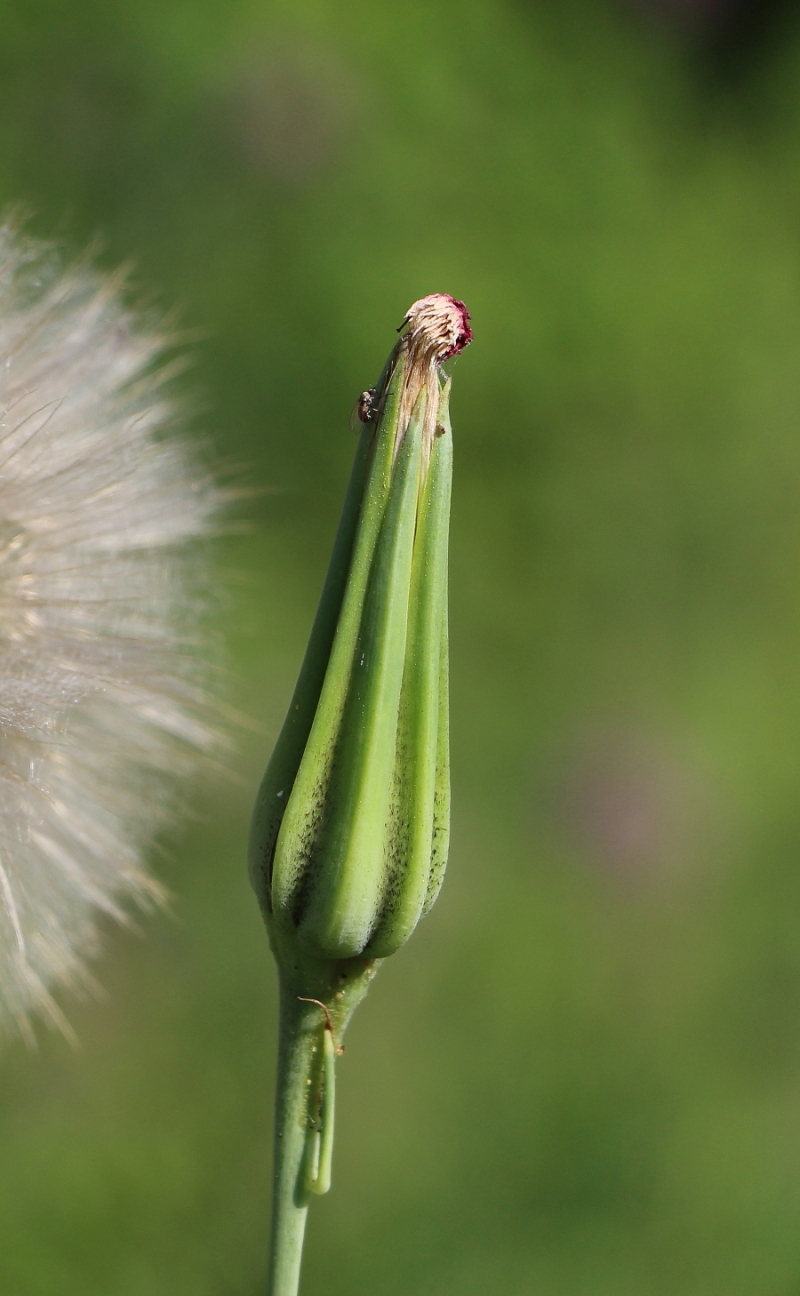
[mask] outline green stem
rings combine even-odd
[[[280,1026],[276,1091],[273,1190],[270,1263],[267,1296],[297,1296],[305,1227],[310,1193],[324,1191],[329,1183],[331,1142],[333,1127],[333,1071],[335,1048],[340,1042],[352,1011],[364,995],[380,961],[362,957],[346,960],[319,961],[303,955],[292,938],[271,927],[271,938],[280,966]]]
[[[305,1181],[305,1166],[309,1136],[308,1109],[310,1084],[315,1061],[314,1048],[320,1041],[320,1010],[315,1005],[299,1001],[293,985],[289,985],[281,978],[280,1031],[276,1095],[272,1233],[268,1296],[297,1296],[304,1234],[309,1197]]]

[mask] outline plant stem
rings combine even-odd
[[[276,1092],[272,1230],[268,1296],[296,1296],[298,1290],[303,1242],[309,1195],[305,1182],[305,1165],[309,1131],[309,1092],[315,1060],[314,1048],[320,1041],[320,1009],[297,998],[296,986],[282,977],[280,999],[280,1028]]]
[[[362,957],[346,960],[317,960],[303,955],[293,941],[272,927],[270,936],[280,967],[280,1020],[275,1112],[274,1161],[271,1242],[267,1296],[297,1296],[305,1226],[312,1181],[320,1169],[315,1191],[325,1191],[329,1173],[329,1152],[333,1118],[333,1049],[340,1044],[350,1015],[365,994],[380,961]],[[322,1146],[320,1167],[312,1167],[315,1141],[317,1154]],[[327,1064],[328,1094],[322,1078]],[[325,1040],[327,1022],[333,1027]]]

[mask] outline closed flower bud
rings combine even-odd
[[[450,384],[440,365],[472,340],[464,304],[437,293],[414,303],[401,327],[405,329],[375,387],[364,392],[356,405],[362,431],[322,597],[291,707],[258,795],[250,841],[250,870],[280,970],[281,1016],[276,1105],[270,1296],[296,1296],[308,1200],[329,1187],[332,1150],[335,1058],[350,1015],[365,993],[380,960],[401,946],[437,896],[446,861],[449,829],[447,550],[453,445],[448,410]]]
[[[448,296],[436,293],[413,304],[403,324],[407,325],[370,400],[324,592],[288,717],[259,792],[251,843],[251,877],[270,928],[316,959],[381,958],[400,948],[437,895],[446,862],[449,827],[447,603],[447,546],[453,445],[448,410],[450,384],[439,366],[472,340],[466,308]]]

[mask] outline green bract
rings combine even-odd
[[[450,384],[435,369],[419,393],[404,429],[400,422],[410,360],[402,345],[389,366],[378,424],[364,425],[326,584],[291,708],[260,790],[251,841],[251,876],[269,926],[295,938],[304,952],[320,959],[349,959],[362,954],[381,958],[399,948],[436,897],[446,862],[449,824],[449,786],[447,648],[447,550],[452,458],[448,403]],[[436,402],[435,418],[426,417],[428,401]]]

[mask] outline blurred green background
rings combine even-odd
[[[407,305],[434,289],[466,299],[477,340],[455,367],[456,482],[452,542],[454,836],[448,880],[434,913],[388,965],[353,1023],[342,1063],[334,1191],[312,1207],[303,1296],[797,1296],[800,1291],[800,23],[785,5],[767,41],[732,60],[611,0],[409,0],[391,6],[364,0],[0,0],[0,201],[28,205],[31,228],[76,251],[98,236],[104,265],[133,261],[136,293],[179,316],[196,363],[181,381],[216,457],[260,493],[241,507],[251,529],[220,542],[217,570],[232,668],[231,700],[262,726],[242,738],[234,777],[196,792],[193,815],[153,863],[173,893],[172,913],[143,919],[139,934],[109,932],[102,1002],[65,1004],[81,1050],[43,1031],[38,1054],[12,1042],[0,1060],[0,1290],[11,1296],[252,1296],[264,1287],[276,978],[243,866],[248,810],[299,667],[354,446],[347,419],[357,393],[375,379]]]

